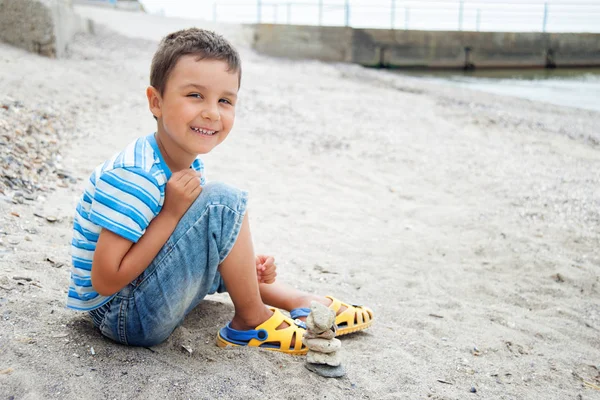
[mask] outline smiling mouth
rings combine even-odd
[[[218,132],[217,131],[205,129],[203,128],[191,127],[192,130],[197,133],[204,135],[211,136]]]

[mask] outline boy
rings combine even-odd
[[[227,290],[235,307],[233,319],[217,335],[218,346],[240,345],[257,346],[293,354],[304,354],[308,349],[301,343],[305,325],[300,321],[285,317],[277,308],[289,310],[293,318],[306,318],[312,299],[328,305],[337,312],[338,335],[366,328],[372,323],[373,315],[369,309],[342,303],[331,297],[321,297],[302,292],[275,281],[276,269],[273,257],[260,255],[255,257],[246,213],[247,193],[220,183],[206,183],[203,173],[203,164],[198,155],[207,153],[226,139],[233,126],[238,92],[241,80],[241,63],[237,51],[222,37],[212,32],[193,28],[172,33],[163,39],[152,60],[150,84],[146,92],[150,110],[157,122],[157,132],[140,138],[94,170],[77,207],[72,244],[72,272],[67,304],[72,309],[87,311],[104,336],[121,343],[136,346],[152,346],[165,340],[195,306],[208,294]]]

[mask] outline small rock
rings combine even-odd
[[[96,353],[93,347],[90,347],[90,352],[93,357]]]
[[[335,325],[334,324],[334,329],[330,329],[325,331],[318,334],[316,334],[308,330],[304,333],[303,337],[307,339],[310,339],[319,338],[331,340],[331,339],[335,338],[337,330],[337,326]]]
[[[183,351],[187,352],[190,356],[191,354],[192,356],[193,350],[190,346],[185,345],[181,345]]]
[[[313,323],[314,323],[315,331],[323,332],[329,329],[334,325],[336,316],[335,311],[320,303],[313,301],[311,304],[311,312]]]
[[[327,378],[339,378],[345,376],[346,374],[345,368],[342,365],[334,366],[319,364],[305,363],[305,367],[310,371]]]
[[[476,393],[477,391],[475,387],[471,387],[470,390],[471,393]]]
[[[315,352],[310,350],[307,354],[307,362],[315,364],[326,364],[332,366],[339,366],[341,363],[341,358],[338,352],[330,353],[323,353]]]
[[[324,329],[317,327],[315,323],[313,318],[312,313],[307,316],[307,317],[305,322],[307,327],[307,330],[312,332],[315,334],[319,334],[325,331],[327,329]]]
[[[321,338],[308,338],[304,337],[303,342],[309,349],[317,352],[326,353],[332,353],[338,351],[341,347],[341,340],[334,338],[329,340]]]
[[[48,216],[44,218],[49,222],[53,223],[59,220],[58,219],[58,218],[54,216]]]
[[[68,334],[66,333],[61,333],[53,335],[50,337],[55,338],[63,338],[68,337]]]

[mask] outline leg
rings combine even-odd
[[[264,305],[259,292],[259,285],[257,279],[255,259],[247,214],[245,215],[242,224],[238,237],[231,251],[219,267],[219,270],[235,308],[235,315],[231,322],[231,327],[238,330],[245,330],[252,329],[268,319],[273,313]]]
[[[261,297],[262,293],[259,290],[259,284],[257,279],[255,258],[247,214],[245,214],[238,237],[230,253],[220,265],[219,270],[235,308],[235,314],[230,324],[231,328],[241,331],[253,329],[272,317],[273,312],[266,307]],[[273,296],[273,301],[277,296],[290,297],[284,293],[287,288],[279,287],[280,292]],[[289,323],[283,322],[275,329],[280,330],[289,327]],[[292,336],[289,347],[294,348],[296,341],[296,337]],[[277,308],[277,304],[269,304]]]
[[[296,308],[305,307],[310,307],[311,301],[316,301],[328,306],[331,304],[331,300],[325,297],[312,294],[298,290],[279,281],[277,281],[271,284],[260,284],[260,294],[264,303],[282,309],[289,311]]]

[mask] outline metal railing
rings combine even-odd
[[[123,10],[136,11],[143,11],[143,6],[136,0],[70,0],[73,4],[78,5],[91,5],[96,6],[109,7]]]
[[[582,0],[557,0],[551,1],[529,0],[393,0],[368,2],[357,0],[315,0],[311,2],[291,2],[271,0],[256,0],[244,3],[234,0],[230,1],[223,0],[212,3],[212,20],[216,22],[262,23],[365,27],[391,29],[403,29],[491,31],[547,31],[600,32],[600,1]]]

